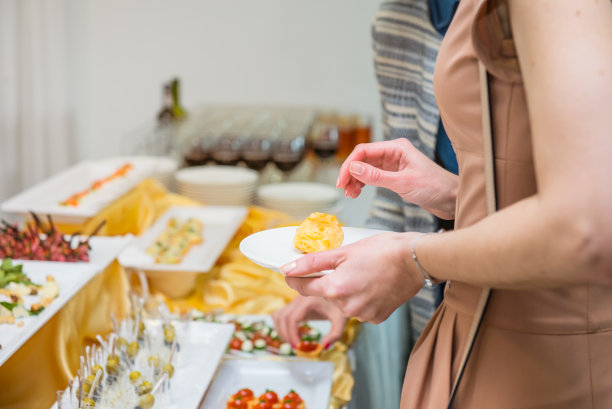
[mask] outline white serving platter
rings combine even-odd
[[[13,324],[0,324],[0,362],[0,366],[52,317],[60,309],[93,277],[102,271],[115,260],[120,251],[132,240],[132,236],[117,236],[113,237],[94,237],[90,239],[90,262],[62,262],[46,261],[14,260],[13,264],[22,264],[25,272],[35,283],[44,284],[47,275],[53,275],[60,289],[59,296],[42,312],[37,316],[28,317],[24,319],[25,325],[20,328]],[[37,297],[26,297],[26,302],[31,302]]]
[[[22,328],[14,324],[0,324],[0,344],[2,348],[0,352],[0,367],[8,359],[83,287],[100,271],[97,265],[89,263],[72,263],[52,262],[30,261],[25,260],[21,261],[14,261],[14,264],[22,264],[24,272],[30,277],[33,282],[41,284],[45,283],[47,275],[52,275],[59,287],[59,296],[38,315],[16,320],[25,322]],[[24,301],[28,309],[32,303],[39,301],[39,297],[33,296],[25,296]]]
[[[166,158],[139,156],[125,156],[98,160],[84,161],[73,166],[30,188],[3,202],[0,208],[3,212],[20,214],[28,217],[30,211],[42,216],[49,214],[58,222],[79,224],[94,216],[101,210],[128,191],[146,177],[153,176],[166,168]],[[79,191],[87,190],[93,182],[110,175],[125,163],[129,163],[134,167],[124,176],[111,181],[104,185],[98,190],[84,197],[81,203],[77,207],[59,205],[60,203]]]
[[[119,255],[119,261],[125,267],[149,271],[198,272],[207,272],[212,267],[247,215],[247,208],[242,206],[174,206],[161,216],[152,227],[139,237]],[[154,258],[147,254],[147,250],[165,229],[169,220],[174,217],[184,221],[192,216],[203,222],[203,243],[193,246],[185,256],[180,263],[172,264],[155,263]]]
[[[265,230],[253,234],[242,240],[239,247],[242,253],[248,258],[260,266],[280,272],[280,267],[305,255],[294,247],[294,238],[297,227],[291,226]],[[347,227],[343,227],[344,239],[342,246],[348,245],[368,237],[386,232],[381,230],[363,228]],[[311,277],[319,276],[325,274],[325,272],[319,272],[308,276]]]
[[[184,322],[174,322],[178,337],[181,341],[181,351],[177,358],[172,384],[169,394],[155,404],[154,408],[177,409],[197,409],[216,372],[234,329],[234,325],[200,322],[193,321],[188,323]],[[152,321],[148,321],[147,326],[154,325]],[[51,409],[57,409],[56,402]],[[156,321],[157,326],[162,324]]]
[[[200,409],[220,409],[225,408],[228,397],[242,388],[250,388],[257,397],[269,389],[278,393],[280,399],[293,388],[304,400],[307,409],[327,409],[332,385],[333,364],[329,362],[309,361],[240,360],[227,360],[222,362]]]

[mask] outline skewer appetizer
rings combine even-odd
[[[113,331],[107,340],[97,335],[99,345],[86,348],[85,355],[81,357],[81,364],[76,376],[65,391],[58,394],[58,409],[108,409],[112,408],[147,409],[164,408],[170,392],[178,353],[178,338],[175,333],[169,346],[162,326],[145,324],[142,315],[142,302],[133,298],[133,309],[131,317],[118,323],[112,315]],[[164,316],[164,326],[173,326]]]

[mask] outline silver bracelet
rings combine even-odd
[[[435,279],[430,276],[425,270],[420,263],[417,257],[416,252],[416,245],[419,240],[425,236],[432,234],[440,233],[444,232],[444,229],[440,229],[437,233],[424,233],[413,239],[412,244],[412,258],[417,268],[423,277],[424,283],[424,287],[431,288],[435,287],[438,284],[442,282]]]

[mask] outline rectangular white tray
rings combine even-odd
[[[234,325],[199,322],[192,321],[191,323],[175,322],[175,326],[182,350],[176,363],[170,395],[155,404],[154,408],[177,409],[197,409],[216,372],[224,352],[233,332]],[[51,408],[57,409],[57,402]],[[151,321],[146,325],[152,325]]]
[[[28,217],[30,210],[42,216],[49,214],[58,222],[78,224],[97,214],[102,209],[125,193],[145,178],[158,172],[160,165],[165,158],[147,157],[139,157],[119,157],[81,162],[22,192],[2,203],[1,210],[8,213],[16,213]],[[104,185],[97,191],[90,194],[76,207],[59,205],[61,201],[65,200],[77,192],[88,189],[93,182],[110,175],[125,163],[131,163],[133,167],[125,176],[116,179]]]
[[[36,283],[44,284],[47,275],[53,275],[59,287],[59,295],[40,315],[24,318],[25,325],[20,328],[13,324],[0,324],[0,344],[2,348],[0,352],[0,366],[32,336],[86,284],[97,274],[103,271],[117,256],[120,251],[133,239],[130,235],[123,237],[94,237],[90,240],[91,248],[89,262],[58,262],[44,261],[14,260],[13,264],[22,264],[25,272]]]
[[[200,409],[216,409],[225,408],[228,397],[242,388],[250,388],[257,397],[269,389],[278,393],[280,399],[293,388],[304,400],[307,409],[327,409],[332,385],[333,364],[329,362],[307,361],[241,360],[227,360],[222,362]]]
[[[119,261],[125,267],[140,269],[146,271],[200,272],[207,272],[214,264],[243,221],[247,213],[247,208],[239,206],[176,206],[171,208],[158,219],[154,225],[136,240],[120,254]],[[179,264],[167,264],[155,263],[153,258],[146,252],[148,248],[166,228],[169,220],[174,217],[183,220],[193,216],[203,222],[203,243],[192,247]]]

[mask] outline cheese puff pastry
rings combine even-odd
[[[340,247],[344,239],[344,233],[336,217],[328,214],[315,212],[305,219],[297,229],[294,239],[294,246],[299,250],[305,253],[309,253],[333,249]]]

